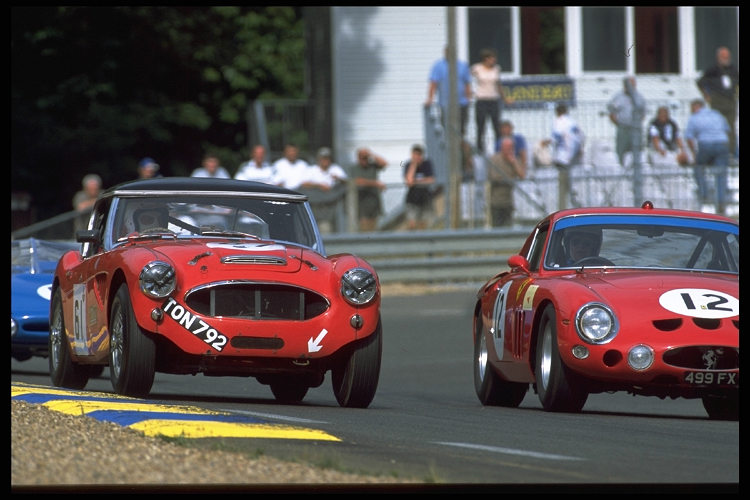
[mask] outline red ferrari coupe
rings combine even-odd
[[[112,187],[98,198],[87,229],[76,234],[82,248],[64,253],[55,270],[50,308],[49,363],[51,378],[56,386],[83,389],[91,375],[108,364],[114,390],[122,395],[145,396],[150,392],[156,372],[218,376],[250,376],[269,386],[277,401],[300,402],[310,388],[319,386],[330,369],[334,394],[341,407],[368,407],[374,397],[379,379],[382,348],[379,281],[374,268],[364,260],[350,254],[327,255],[307,198],[296,192],[261,183],[224,179],[164,178],[135,181]]]
[[[657,209],[648,201],[639,208],[583,208],[564,210],[551,214],[537,224],[519,253],[509,258],[509,270],[490,279],[479,290],[473,317],[474,375],[476,393],[483,405],[519,406],[531,384],[534,388],[545,411],[579,412],[591,393],[620,391],[663,398],[700,398],[710,418],[735,420],[739,414],[739,222],[723,216],[691,211]]]

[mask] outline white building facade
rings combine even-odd
[[[455,44],[457,57],[471,64],[478,61],[478,51],[486,46],[497,49],[504,81],[562,76],[574,82],[575,100],[570,113],[580,122],[592,145],[613,142],[615,131],[605,113],[606,102],[621,88],[624,75],[636,75],[639,90],[649,101],[648,119],[655,114],[657,104],[669,104],[678,123],[684,128],[689,111],[686,103],[700,95],[694,81],[713,62],[715,49],[723,44],[732,50],[734,64],[738,67],[739,7],[563,7],[545,8],[512,6],[490,7],[330,7],[332,130],[334,152],[340,165],[352,164],[357,147],[367,146],[390,162],[380,178],[391,187],[383,194],[387,210],[403,202],[402,162],[408,158],[412,144],[425,142],[424,103],[427,97],[428,77],[432,64],[442,57],[444,47],[449,43],[448,19],[455,19]],[[510,119],[531,144],[547,136],[552,116],[551,106],[512,107],[503,110],[503,118]],[[563,41],[559,46],[539,47],[544,30],[558,30]],[[473,144],[474,131],[472,110],[466,138]]]

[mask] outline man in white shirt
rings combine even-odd
[[[234,178],[238,180],[255,181],[270,184],[274,184],[275,178],[275,169],[265,158],[266,154],[266,150],[263,145],[259,144],[254,146],[250,160],[241,164],[238,168]]]
[[[347,179],[347,174],[341,166],[332,162],[332,157],[331,150],[326,147],[318,149],[317,158],[317,163],[310,168],[308,177],[303,183],[303,187],[315,187],[325,190],[329,190],[339,183]]]
[[[191,177],[216,178],[222,178],[231,179],[231,177],[226,169],[220,165],[218,157],[214,155],[209,154],[204,157],[202,165],[203,166],[196,169],[192,172]]]
[[[308,174],[302,182],[299,189],[308,194],[310,203],[321,233],[330,233],[335,230],[339,211],[339,205],[346,193],[346,183],[347,175],[343,168],[333,162],[331,150],[324,146],[317,151],[317,163],[308,168]]]
[[[289,189],[298,189],[309,176],[309,164],[298,157],[299,153],[299,148],[293,144],[287,144],[284,149],[284,156],[272,164],[276,172],[276,176],[273,183]]]

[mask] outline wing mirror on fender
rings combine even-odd
[[[99,232],[96,230],[80,230],[76,232],[76,241],[82,243],[90,243],[99,244]]]
[[[508,260],[508,265],[511,269],[519,267],[525,272],[529,272],[529,264],[526,258],[520,255],[512,255]]]

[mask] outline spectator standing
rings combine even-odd
[[[695,160],[694,169],[694,174],[698,190],[698,196],[702,204],[708,204],[712,203],[706,178],[706,167],[713,167],[716,180],[714,198],[717,213],[725,214],[728,180],[729,142],[730,127],[725,117],[719,111],[705,107],[704,101],[698,99],[691,102],[691,115],[688,120],[685,135],[690,149]]]
[[[500,125],[500,136],[499,136],[495,146],[495,152],[497,153],[501,151],[501,143],[503,138],[510,137],[513,141],[515,154],[520,160],[524,166],[528,166],[528,148],[526,139],[523,135],[514,132],[514,126],[512,122],[508,120],[503,120]]]
[[[502,111],[502,103],[509,104],[513,101],[506,96],[501,81],[501,69],[497,62],[497,57],[495,51],[491,49],[483,49],[480,53],[480,62],[473,64],[470,69],[475,81],[475,116],[477,131],[476,139],[477,151],[485,152],[485,127],[489,118],[494,134],[494,143],[499,145],[500,129],[500,122]]]
[[[318,150],[316,158],[318,162],[309,168],[309,175],[302,185],[306,187],[313,186],[325,190],[329,190],[347,180],[347,175],[343,168],[332,161],[332,153],[329,147],[323,147]]]
[[[444,57],[433,64],[429,76],[428,94],[425,106],[431,106],[437,93],[441,113],[441,119],[444,130],[446,127],[447,110],[450,103],[450,83],[448,57],[448,46],[444,50]],[[472,96],[471,75],[470,68],[466,62],[456,59],[456,82],[458,95],[457,97],[459,106],[461,137],[463,137],[465,133],[468,116],[468,108],[470,100]]]
[[[380,172],[386,167],[387,163],[384,158],[373,153],[368,148],[362,147],[357,150],[357,162],[352,168],[351,173],[357,188],[359,231],[364,232],[375,231],[377,219],[382,213],[381,193],[387,187],[378,177]]]
[[[139,179],[145,179],[161,177],[163,176],[159,173],[160,167],[154,160],[155,159],[149,157],[145,157],[139,161],[138,166],[138,175]]]
[[[74,232],[87,229],[91,211],[102,189],[102,180],[99,175],[91,173],[84,176],[82,180],[82,189],[75,194],[72,200],[72,203],[75,210],[81,214],[74,219]]]
[[[669,108],[666,106],[660,106],[657,110],[657,114],[651,121],[648,126],[647,136],[649,147],[651,164],[656,167],[673,167],[686,164],[688,159],[684,143],[681,136],[679,126],[670,116]]]
[[[266,148],[262,145],[258,144],[253,147],[251,157],[249,161],[240,164],[234,178],[239,180],[254,181],[270,184],[274,184],[276,179],[275,171],[271,164],[266,159]]]
[[[196,169],[192,172],[191,177],[206,178],[218,178],[231,179],[231,176],[227,170],[222,166],[220,164],[218,157],[212,154],[206,154],[202,162],[202,166]]]
[[[724,116],[730,127],[729,147],[731,155],[737,155],[737,145],[736,124],[739,93],[739,73],[737,69],[732,63],[730,50],[723,46],[716,50],[716,64],[705,70],[697,82],[706,102],[710,104],[711,108],[716,110]]]
[[[309,170],[310,165],[304,160],[299,158],[299,148],[292,143],[285,145],[283,156],[274,162],[273,166],[276,172],[276,181],[273,183],[289,189],[296,189],[302,185],[309,175]]]
[[[408,188],[405,201],[407,226],[408,230],[425,229],[431,224],[434,213],[433,207],[432,188],[435,182],[434,168],[430,160],[425,158],[423,146],[414,144],[411,151],[411,159],[404,165],[404,177],[405,183]]]
[[[308,168],[308,176],[299,187],[305,190],[311,190],[309,198],[311,206],[316,218],[320,231],[325,234],[333,232],[336,227],[340,205],[346,193],[346,185],[347,175],[343,168],[332,161],[332,153],[330,148],[324,147],[318,150],[316,157],[317,162]]]
[[[489,203],[490,219],[492,227],[499,227],[511,225],[514,211],[513,190],[516,179],[524,179],[526,175],[526,166],[515,153],[515,147],[512,137],[503,137],[500,142],[500,151],[494,154],[490,159],[488,175],[489,183]]]
[[[567,208],[567,203],[569,196],[574,207],[578,205],[572,188],[571,177],[571,168],[581,162],[583,153],[584,135],[577,123],[569,114],[567,105],[563,103],[558,103],[555,109],[555,118],[553,122],[550,140],[543,141],[544,145],[552,144],[552,161],[558,172],[558,203],[560,209]]]
[[[636,81],[634,76],[626,76],[623,81],[623,90],[614,95],[607,107],[610,119],[616,127],[616,141],[615,150],[621,165],[626,166],[626,153],[630,152],[632,156],[634,205],[638,206],[643,201],[642,196],[641,154],[643,133],[642,124],[645,117],[646,107],[645,99],[636,89]]]

